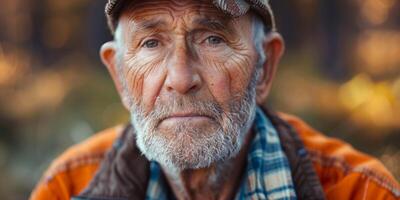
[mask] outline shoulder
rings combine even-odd
[[[302,140],[309,154],[328,199],[396,199],[400,197],[400,186],[391,174],[379,160],[358,151],[343,141],[325,136],[312,128],[304,122],[298,118],[287,114],[280,113],[279,115],[286,121],[294,127]]]
[[[87,185],[94,175],[108,150],[112,147],[114,140],[122,133],[123,125],[111,128],[95,134],[84,141],[69,148],[53,161],[50,166],[46,171],[34,190],[31,196],[31,199],[69,199],[71,195],[74,195],[80,192]]]

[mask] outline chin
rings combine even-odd
[[[180,171],[188,169],[193,169],[206,168],[215,163],[230,159],[238,153],[242,145],[242,142],[237,131],[236,134],[228,134],[220,130],[209,132],[204,130],[200,131],[195,129],[185,130],[182,129],[176,132],[157,132],[157,134],[138,134],[137,143],[139,148],[148,159],[156,161],[166,168],[171,170]]]

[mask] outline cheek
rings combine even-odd
[[[233,99],[239,97],[243,95],[249,83],[253,69],[254,68],[250,56],[246,56],[249,54],[231,54],[230,58],[220,59],[205,59],[201,66],[207,66],[202,69],[203,76],[212,95],[220,104],[225,105]]]
[[[143,107],[147,110],[144,111],[148,112],[152,110],[156,100],[159,95],[164,82],[166,77],[166,69],[162,67],[154,67],[154,71],[152,69],[148,75],[144,77],[143,81],[142,94],[142,103]]]
[[[125,68],[125,75],[127,82],[127,90],[131,98],[135,104],[140,105],[145,109],[145,112],[148,112],[152,107],[159,93],[162,86],[163,81],[165,78],[165,69],[161,67],[162,59],[159,59],[159,57],[151,56],[144,56],[139,54],[136,56],[131,58],[126,62],[128,67]]]
[[[232,87],[238,90],[242,91],[246,90],[248,85],[255,67],[255,61],[248,55],[250,54],[234,54],[226,63],[227,67],[229,70],[230,75],[232,78]]]

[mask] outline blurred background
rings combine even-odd
[[[104,42],[111,39],[103,13],[105,0],[3,0],[0,9],[0,190],[1,199],[27,199],[33,187],[52,160],[69,146],[78,142],[105,128],[129,121],[128,114],[121,105],[111,80],[101,63],[98,54],[99,47]],[[358,149],[378,157],[392,172],[399,181],[400,174],[400,0],[306,0],[300,1],[278,0],[271,3],[277,15],[278,26],[286,41],[287,49],[276,78],[268,104],[276,110],[296,114],[317,129],[328,135],[341,138],[351,143]]]

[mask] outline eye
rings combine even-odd
[[[209,36],[206,40],[206,42],[212,45],[216,45],[220,44],[224,42],[224,39],[218,36]]]
[[[145,41],[142,46],[143,47],[150,48],[154,48],[159,46],[159,41],[155,39],[151,39],[146,41]]]

